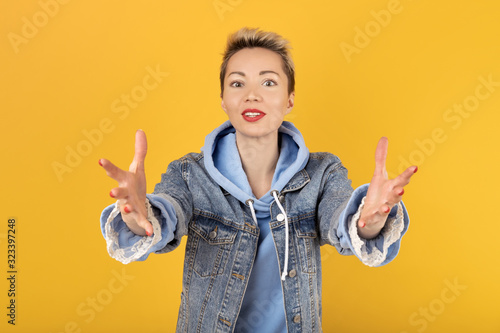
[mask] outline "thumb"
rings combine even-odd
[[[151,223],[147,219],[140,215],[138,225],[143,229],[144,229],[146,233],[148,236],[152,236],[153,234],[153,227]]]

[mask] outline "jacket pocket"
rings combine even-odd
[[[296,233],[298,246],[299,259],[302,271],[306,273],[316,273],[316,259],[315,252],[317,239],[317,235],[316,224],[314,216],[310,216],[305,218],[294,222],[294,228]]]
[[[194,270],[199,276],[203,277],[219,275],[223,273],[232,247],[238,231],[234,228],[223,223],[213,218],[202,215],[195,215],[193,220],[190,225],[191,233],[194,238],[193,243],[196,247],[196,252],[194,255],[194,262],[193,266]]]

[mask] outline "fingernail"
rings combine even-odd
[[[126,206],[125,205],[124,210],[126,213],[130,213],[131,212],[128,206]]]
[[[391,208],[387,207],[386,208],[384,211],[385,213],[389,213],[390,209]]]
[[[418,166],[416,166],[413,173],[416,173],[418,170]]]
[[[115,198],[115,197],[112,191],[110,191],[109,195],[113,198]]]
[[[99,161],[98,161],[100,166],[104,166],[103,165],[100,158]]]
[[[363,222],[361,222],[360,225],[361,228],[363,228],[367,225]]]
[[[404,189],[403,189],[397,194],[400,196],[402,196],[404,193]]]
[[[149,236],[149,237],[153,235],[148,231],[146,231],[147,236]]]

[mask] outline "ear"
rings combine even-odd
[[[225,105],[224,100],[221,99],[221,106],[225,113],[227,114],[227,110]]]
[[[285,114],[285,115],[289,114],[292,110],[294,105],[294,101],[295,93],[293,92],[291,92],[288,98],[288,102],[287,107]]]

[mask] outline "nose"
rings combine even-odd
[[[259,90],[255,87],[249,87],[246,96],[245,101],[260,101],[262,98],[258,91]]]

